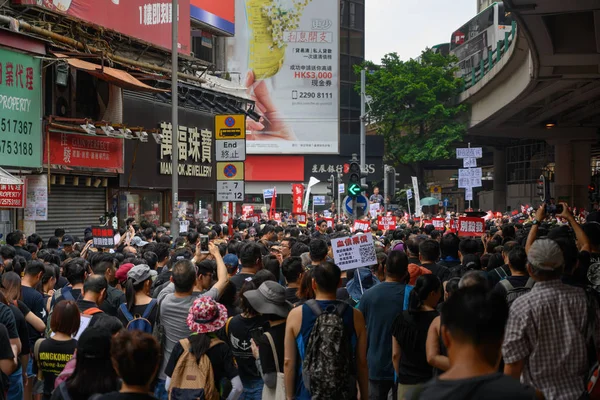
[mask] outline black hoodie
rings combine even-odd
[[[433,379],[424,385],[414,389],[404,398],[409,399],[415,399],[440,400],[445,399],[460,400],[464,399],[473,400],[503,400],[507,399],[516,400],[531,400],[535,399],[535,391],[533,388],[525,387],[512,377],[499,373],[494,374],[465,379],[455,380],[442,380],[438,378]]]

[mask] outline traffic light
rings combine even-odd
[[[333,199],[335,199],[336,194],[335,175],[334,177],[333,173],[327,181],[328,182],[327,189],[327,195],[331,197]]]
[[[588,193],[590,202],[592,202],[592,203],[596,201],[596,185],[595,183],[591,183],[588,187]]]
[[[369,175],[361,171],[360,164],[355,153],[353,157],[349,164],[349,169],[347,183],[347,192],[348,196],[355,198],[362,192],[368,189],[367,185],[361,185],[361,179]]]
[[[543,202],[545,201],[546,193],[546,181],[544,175],[540,175],[540,176],[537,182],[537,195],[541,198],[539,199]]]
[[[399,178],[400,174],[396,172],[395,167],[385,165],[385,176],[384,181],[385,191],[386,195],[389,195],[392,200],[395,198],[397,188],[399,185]]]

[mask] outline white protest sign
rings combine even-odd
[[[456,157],[460,159],[467,158],[482,158],[482,148],[480,147],[478,148],[457,148],[456,151]]]
[[[459,174],[459,179],[462,178],[477,178],[481,179],[482,177],[482,168],[471,168],[467,169],[460,169],[458,170]]]
[[[188,220],[183,220],[179,222],[180,227],[179,230],[180,233],[187,232],[188,232],[189,228],[190,221]]]
[[[472,187],[467,187],[469,188],[465,188],[465,200],[468,201],[472,201],[473,199],[473,194]]]
[[[418,178],[413,176],[414,177],[411,177],[412,182],[414,191],[415,207],[415,215],[418,217],[422,216],[421,215],[421,207],[419,190],[418,183]]]
[[[477,167],[477,159],[475,158],[464,158],[463,161],[463,167],[466,168],[473,168]]]
[[[366,266],[377,265],[377,260],[373,238],[371,233],[365,233],[349,237],[333,239],[331,243],[335,262],[341,270],[348,270]]]
[[[410,189],[408,189],[406,193],[408,201],[409,200],[413,198],[412,190]]]
[[[482,182],[481,178],[471,178],[465,177],[467,178],[459,178],[458,183],[458,187],[461,188],[467,188],[480,187],[482,186]]]
[[[376,218],[378,213],[380,209],[380,205],[379,203],[369,204],[369,213],[371,216],[371,218]]]

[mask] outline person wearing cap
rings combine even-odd
[[[99,327],[88,327],[81,335],[77,344],[77,360],[75,369],[72,375],[55,389],[50,400],[88,399],[93,395],[113,392],[119,390],[119,379],[113,367],[111,359],[111,332],[107,329]]]
[[[258,289],[244,292],[243,295],[253,308],[268,321],[268,328],[264,333],[262,328],[256,329],[250,332],[252,336],[253,353],[257,361],[257,367],[263,378],[264,384],[263,392],[266,390],[275,390],[277,385],[277,373],[283,373],[284,357],[284,350],[285,326],[286,319],[293,306],[293,305],[286,300],[286,292],[284,287],[277,283],[272,281],[266,281],[260,285]]]
[[[127,273],[127,278],[125,283],[126,297],[126,303],[122,303],[117,312],[117,316],[126,328],[130,321],[124,312],[123,307],[132,316],[140,315],[138,316],[148,315],[147,319],[154,328],[158,312],[157,301],[150,296],[153,279],[157,276],[157,272],[153,270],[146,264],[141,264],[136,266],[132,266]],[[125,264],[120,267],[118,272],[127,264]],[[148,308],[151,311],[148,313]]]
[[[238,257],[234,254],[228,254],[223,257],[223,261],[226,267],[227,267],[228,275],[231,277],[237,274],[239,270],[239,261]]]
[[[241,394],[244,389],[234,362],[232,353],[228,345],[217,337],[216,332],[225,326],[228,315],[225,307],[209,297],[205,296],[196,299],[190,308],[186,321],[187,326],[191,334],[186,338],[179,340],[175,345],[168,360],[165,370],[166,380],[165,389],[172,392],[171,381],[177,382],[178,376],[173,376],[180,361],[181,357],[192,357],[198,361],[204,355],[208,356],[213,370],[215,387],[221,394],[224,388],[220,387],[223,379],[231,381],[232,389],[230,394],[222,393],[229,400],[236,400]]]
[[[61,259],[64,260],[68,258],[68,255],[72,253],[74,249],[73,250],[74,239],[73,237],[69,235],[65,235],[63,238],[61,243],[62,245]]]
[[[527,241],[527,269],[530,276],[536,283],[528,293],[517,298],[511,305],[502,350],[505,364],[504,372],[525,384],[533,386],[548,399],[578,399],[587,394],[586,388],[588,369],[587,332],[588,324],[588,299],[583,289],[562,283],[561,279],[565,265],[563,253],[557,243],[550,239],[536,239],[537,233],[536,223],[545,220],[545,213],[543,205],[538,211]],[[596,337],[600,337],[600,316],[595,303],[595,332],[591,333]]]
[[[135,247],[139,248],[143,247],[148,244],[148,242],[143,240],[140,236],[134,236],[131,240],[130,244]]]
[[[115,277],[122,290],[125,290],[125,286],[127,279],[127,275],[130,270],[134,267],[134,264],[130,263],[125,263],[121,265],[120,265],[115,274]]]

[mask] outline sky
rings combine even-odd
[[[402,60],[418,57],[425,48],[438,44],[449,42],[451,34],[473,17],[476,13],[477,0],[365,0],[366,11],[366,46],[365,51],[367,60],[379,62],[384,55],[393,52],[397,52]]]

